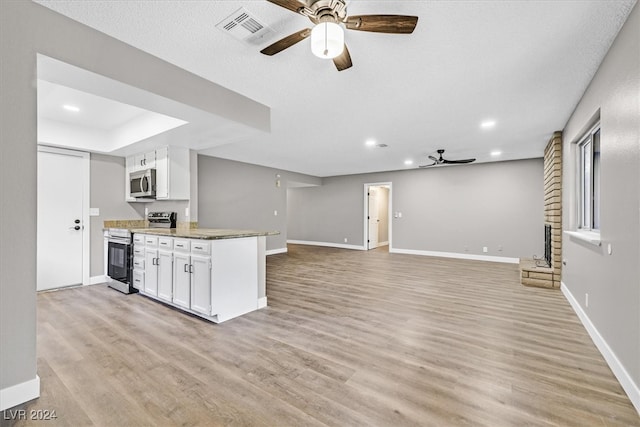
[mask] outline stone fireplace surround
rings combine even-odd
[[[560,288],[562,264],[562,160],[562,132],[555,132],[546,146],[544,153],[544,223],[551,225],[551,267],[544,266],[545,262],[529,258],[520,260],[521,280],[522,285],[549,288]],[[541,263],[543,266],[536,265]]]

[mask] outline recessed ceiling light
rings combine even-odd
[[[491,152],[490,155],[496,157],[496,156],[500,156],[502,153],[502,152],[498,150],[495,150]]]
[[[492,120],[485,120],[487,121],[483,121],[480,126],[484,129],[486,129],[493,128],[496,124],[496,122]]]
[[[376,145],[376,141],[372,139],[370,139],[365,142],[365,145],[371,147],[375,145]]]
[[[74,112],[78,112],[80,111],[79,107],[71,105],[66,104],[62,106],[64,107],[63,108],[68,111]]]
[[[405,160],[404,163],[406,165],[411,165],[413,164],[413,160],[407,159],[409,160]]]

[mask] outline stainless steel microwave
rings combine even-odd
[[[129,177],[130,193],[131,197],[140,198],[156,198],[156,169],[147,169],[142,171],[131,172]]]

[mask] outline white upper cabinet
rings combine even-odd
[[[134,156],[133,171],[150,169],[151,168],[155,168],[156,162],[156,151],[149,151],[151,152],[141,153]]]
[[[185,148],[171,147],[163,147],[156,150],[156,198],[159,200],[189,200],[190,196],[190,157],[189,150]]]
[[[189,200],[190,196],[190,156],[189,149],[178,147],[161,147],[152,152],[142,153],[132,156],[126,157],[125,180],[125,200],[129,202],[143,201],[149,202],[154,199],[137,199],[130,196],[130,186],[129,177],[130,173],[151,168],[156,168],[156,199],[161,200]]]

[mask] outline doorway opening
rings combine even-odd
[[[369,250],[386,247],[388,251],[392,246],[392,223],[391,219],[392,205],[392,182],[383,182],[381,183],[374,183],[364,184],[364,249]]]

